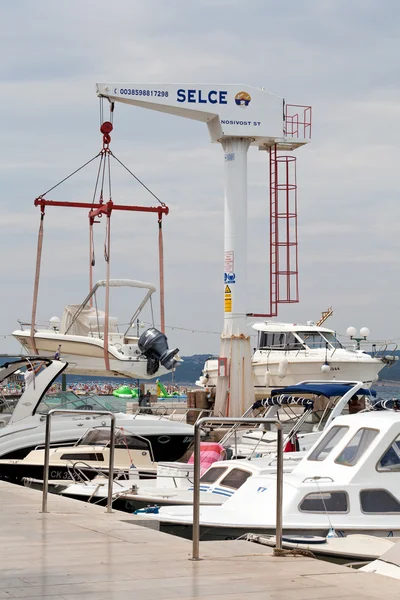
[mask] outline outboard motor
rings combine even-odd
[[[168,350],[168,346],[167,337],[161,332],[155,328],[149,328],[141,335],[138,341],[138,347],[141,352],[147,359],[147,375],[151,376],[156,374],[159,368],[160,363],[168,370],[172,370],[179,362],[173,358],[179,351],[179,349]]]

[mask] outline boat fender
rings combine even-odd
[[[285,377],[287,373],[288,367],[288,359],[286,358],[282,358],[279,362],[278,367],[278,371],[277,373],[279,378],[281,379]]]
[[[268,368],[267,368],[264,375],[264,379],[265,387],[269,387],[270,385],[270,372]]]
[[[140,514],[157,514],[159,513],[159,509],[160,507],[156,505],[157,506],[151,506],[144,508],[135,510],[133,514],[135,515]]]

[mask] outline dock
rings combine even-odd
[[[374,599],[397,600],[400,596],[400,581],[373,574],[359,572],[345,567],[302,556],[274,557],[269,548],[243,541],[200,542],[201,561],[191,561],[191,542],[135,524],[135,516],[116,511],[107,515],[105,508],[53,495],[48,498],[48,513],[41,514],[41,492],[0,481],[0,599],[51,600],[187,600],[195,598],[209,600],[285,600]]]

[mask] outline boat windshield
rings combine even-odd
[[[115,431],[115,448],[120,448],[138,450],[150,450],[151,446],[149,440],[140,436],[134,435],[125,430],[117,429]],[[79,441],[76,445],[79,446],[101,446],[103,447],[108,445],[110,441],[110,428],[93,428],[86,433]]]
[[[116,398],[102,397],[95,395],[79,396],[72,392],[68,391],[62,391],[56,393],[46,394],[42,399],[36,411],[40,414],[47,414],[52,409],[85,410],[121,412],[125,412],[125,404],[120,402]]]
[[[327,343],[330,348],[341,348],[343,347],[337,339],[332,333],[328,332],[308,331],[310,332],[305,331],[297,334],[302,337],[304,344],[310,349],[325,349],[327,346]]]

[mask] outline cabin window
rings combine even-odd
[[[364,428],[360,428],[352,438],[336,459],[335,462],[345,466],[355,466],[357,463],[369,447],[379,432],[379,430]]]
[[[323,337],[328,341],[330,345],[336,349],[341,348],[343,348],[343,346],[340,342],[332,333],[326,332],[322,332]]]
[[[340,441],[347,432],[349,428],[348,426],[333,426],[329,431],[323,438],[308,458],[308,460],[313,461],[323,461],[329,454],[332,450],[335,445]]]
[[[221,480],[220,485],[232,488],[236,490],[236,489],[240,488],[251,475],[251,472],[238,468],[234,468]]]
[[[227,469],[227,467],[212,467],[205,472],[200,479],[200,482],[205,483],[214,483]]]
[[[341,491],[327,492],[310,493],[304,498],[299,506],[299,510],[303,512],[324,513],[343,513],[348,512],[348,498],[346,493]]]
[[[66,460],[72,460],[76,461],[80,460],[85,461],[104,461],[104,455],[101,453],[65,453],[67,454],[63,454],[60,458]]]
[[[277,332],[273,333],[261,332],[259,348],[262,349],[267,349],[277,351],[297,350],[301,350],[303,346],[299,340],[295,336],[292,332]]]
[[[393,442],[385,452],[382,457],[378,463],[377,468],[378,471],[400,471],[400,434]]]
[[[313,332],[301,332],[300,335],[303,339],[303,341],[309,349],[313,349],[326,348],[327,343],[320,333],[312,331]]]
[[[362,512],[369,514],[396,513],[400,514],[400,503],[391,493],[383,489],[371,489],[369,490],[362,490],[360,493],[360,503]]]

